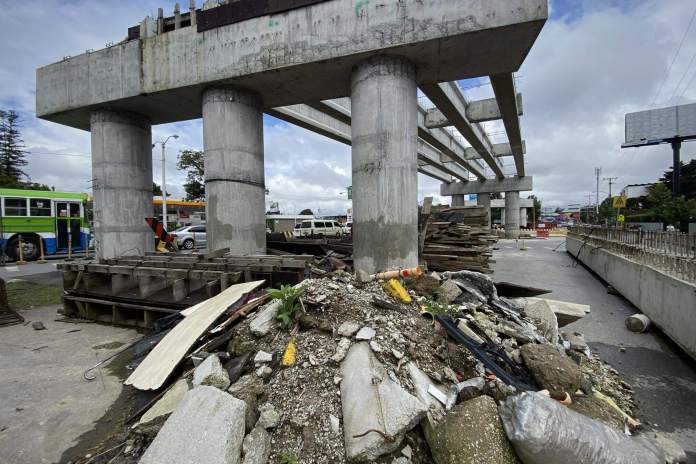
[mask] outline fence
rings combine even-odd
[[[679,278],[691,281],[696,281],[696,234],[690,234],[675,232],[632,230],[587,226],[577,226],[570,228],[569,234],[591,245],[621,254],[631,259],[667,272]]]

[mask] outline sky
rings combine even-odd
[[[527,146],[526,171],[534,177],[534,193],[548,208],[588,202],[588,194],[595,192],[595,167],[601,167],[600,198],[607,196],[608,184],[603,178],[617,177],[613,192],[628,184],[653,182],[673,164],[669,145],[621,150],[624,134],[624,113],[696,101],[696,6],[692,0],[551,0],[550,17],[516,77],[517,90],[523,93],[522,134]],[[0,41],[0,108],[17,110],[21,115],[23,137],[29,153],[26,171],[33,181],[55,186],[56,190],[91,191],[90,133],[35,118],[35,68],[123,39],[129,26],[137,24],[147,14],[154,15],[159,6],[171,13],[175,1],[163,0],[26,0],[21,2],[0,0]],[[265,115],[264,120],[265,177],[268,190],[267,201],[279,202],[282,213],[293,214],[307,207],[322,215],[345,213],[350,204],[344,191],[351,182],[350,147]],[[167,143],[166,170],[167,188],[174,198],[182,198],[185,173],[176,169],[176,155],[182,149],[203,149],[201,120],[153,126],[153,141],[162,140],[172,133],[181,136]],[[470,99],[488,98],[494,95],[486,77],[459,82]],[[439,197],[439,182],[419,174],[419,199],[433,195],[436,202],[449,203],[448,197]],[[484,128],[494,142],[506,141],[500,122],[485,123]],[[161,184],[161,152],[159,146],[153,151],[153,180]],[[685,162],[696,157],[696,141],[682,145],[682,158]],[[514,173],[513,158],[504,158],[506,174]]]

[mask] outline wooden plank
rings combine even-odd
[[[226,311],[228,307],[256,288],[263,284],[263,280],[235,285],[206,301],[201,306],[172,329],[155,347],[124,383],[132,386],[141,390],[155,390],[160,388],[178,365],[199,337]]]

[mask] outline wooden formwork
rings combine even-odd
[[[263,279],[271,286],[297,283],[304,279],[311,256],[270,256],[266,255],[238,256],[227,255],[224,249],[206,254],[148,254],[144,256],[126,257],[101,261],[87,261],[63,263],[57,267],[63,272],[64,300],[64,314],[115,324],[145,327],[151,327],[157,319],[194,305],[217,294],[233,284]]]

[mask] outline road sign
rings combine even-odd
[[[617,221],[620,223],[624,223],[625,219],[625,216],[623,214],[619,214],[617,217]]]
[[[627,205],[627,197],[625,196],[616,196],[612,197],[612,207],[615,208],[625,208]]]

